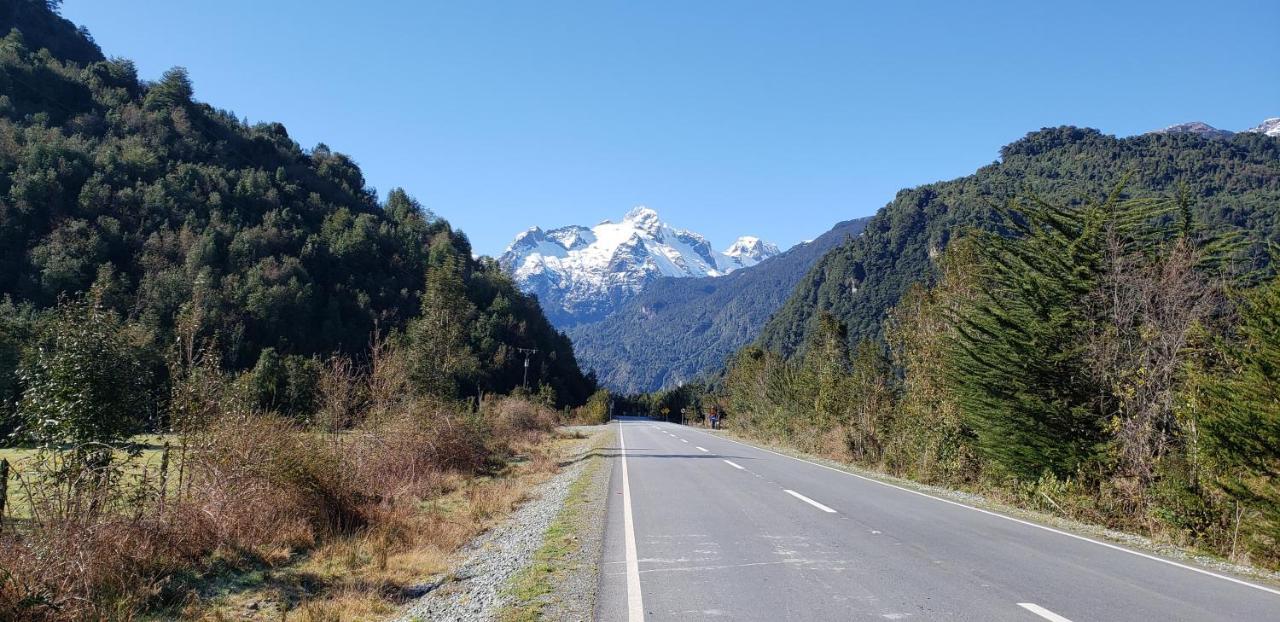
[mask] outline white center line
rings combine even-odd
[[[708,452],[708,450],[700,446],[695,446],[696,448],[697,449],[703,452]]]
[[[1019,606],[1043,618],[1052,622],[1071,622],[1069,619],[1052,612],[1040,606],[1033,603],[1018,603]]]
[[[644,618],[644,609],[642,599],[638,563],[638,559],[630,493],[625,441],[623,437],[623,427],[621,423],[618,430],[619,444],[621,451],[624,524],[627,584],[628,618],[629,622],[642,622]]]
[[[737,469],[742,470],[746,470],[741,466],[733,462],[728,460],[724,460],[724,462]]]
[[[848,471],[721,436],[721,440],[725,440],[733,443],[863,480],[878,485],[896,489],[905,492],[1009,521],[1111,549],[1234,583],[1280,596],[1280,589],[1267,587],[1222,574],[1184,564],[1110,543],[1009,516],[905,487],[889,483]]]
[[[792,490],[786,489],[785,492],[827,513],[836,513],[836,510],[833,509]]]
[[[682,442],[686,443],[690,442],[686,439],[680,439]]]

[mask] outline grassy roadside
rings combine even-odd
[[[455,477],[445,494],[421,502],[410,515],[398,517],[392,528],[373,530],[338,539],[278,566],[229,574],[212,584],[205,597],[180,612],[183,618],[213,621],[234,620],[295,620],[313,622],[385,619],[398,613],[404,603],[417,597],[427,586],[447,580],[455,552],[472,539],[501,523],[528,498],[531,491],[559,471],[558,463],[583,444],[579,435],[558,431],[541,442],[522,447],[519,456],[494,474],[471,478]]]
[[[570,488],[565,505],[545,533],[543,544],[535,554],[532,564],[513,577],[506,589],[510,602],[499,612],[498,619],[502,622],[528,622],[545,619],[544,609],[556,603],[556,586],[564,585],[566,575],[581,570],[585,560],[575,559],[585,545],[581,532],[587,521],[594,517],[587,516],[598,476],[607,462],[598,452],[615,437],[615,431],[611,429],[599,436],[582,457],[587,461]]]
[[[791,447],[730,430],[711,431],[699,426],[691,426],[701,431],[752,446],[807,461],[872,480],[954,502],[1086,537],[1126,547],[1215,571],[1231,573],[1274,586],[1280,586],[1280,572],[1234,563],[1213,554],[1193,548],[1155,540],[1146,536],[1115,530],[1103,526],[1016,505],[1003,498],[996,498],[984,491],[962,490],[927,484],[800,451]]]

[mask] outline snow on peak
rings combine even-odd
[[[1219,129],[1202,122],[1197,121],[1172,125],[1162,129],[1150,132],[1154,134],[1172,134],[1187,133],[1200,135],[1209,138],[1231,138],[1235,133],[1231,131]],[[1280,137],[1280,117],[1273,117],[1265,120],[1260,124],[1240,133],[1258,133],[1273,137]]]
[[[721,268],[727,272],[737,268],[750,266],[781,253],[780,249],[774,244],[761,240],[754,236],[741,236],[734,243],[721,254],[724,259],[720,263]]]
[[[1245,132],[1254,133],[1259,133],[1273,137],[1280,137],[1280,117],[1273,117],[1265,120],[1256,127],[1245,130]]]
[[[678,229],[662,221],[656,211],[642,205],[628,211],[620,222],[606,220],[592,227],[573,225],[545,231],[535,226],[517,235],[498,261],[513,276],[521,289],[538,297],[554,323],[565,325],[602,316],[641,290],[648,282],[660,277],[688,277],[719,276],[759,262],[780,253],[775,245],[751,236],[741,237],[723,253],[717,253],[706,238],[694,232]]]
[[[1160,134],[1185,134],[1183,133],[1195,134],[1211,138],[1226,138],[1231,136],[1232,132],[1225,130],[1218,129],[1203,122],[1196,121],[1172,125],[1151,133]]]

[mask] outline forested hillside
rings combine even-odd
[[[636,297],[602,320],[571,327],[568,331],[584,367],[592,370],[609,389],[627,394],[672,388],[703,373],[720,370],[734,351],[755,339],[760,329],[815,262],[827,251],[858,236],[869,219],[864,218],[841,222],[822,235],[759,264],[718,277],[690,278],[663,278],[650,283]]]
[[[46,2],[19,0],[0,6],[0,11],[0,179],[0,283],[5,329],[0,332],[0,375],[5,405],[14,404],[21,389],[13,380],[18,361],[44,310],[94,289],[94,300],[140,331],[157,357],[167,356],[177,336],[212,346],[227,369],[279,368],[279,384],[307,385],[316,356],[364,354],[376,332],[385,337],[405,330],[415,318],[444,317],[457,325],[418,334],[423,339],[456,333],[450,352],[461,359],[447,392],[459,396],[508,391],[522,383],[522,361],[515,348],[538,348],[530,384],[547,386],[561,403],[582,403],[593,389],[577,368],[569,342],[546,322],[535,299],[520,293],[492,260],[474,260],[466,237],[397,188],[380,201],[353,160],[322,145],[303,150],[280,123],[251,124],[194,98],[193,81],[182,68],[171,69],[157,83],[140,79],[131,61],[104,57],[85,32],[58,16]]]
[[[177,67],[155,82],[141,81],[130,61],[105,58],[85,33],[60,17],[52,0],[11,0],[0,4],[0,225],[0,620],[221,619],[247,611],[235,599],[252,599],[251,609],[274,620],[299,609],[312,619],[388,617],[403,603],[405,591],[448,566],[442,560],[524,498],[520,477],[555,469],[550,438],[562,415],[555,407],[583,404],[596,388],[579,370],[569,340],[549,325],[535,299],[521,293],[492,259],[474,259],[467,237],[397,188],[380,201],[353,160],[322,145],[304,151],[278,123],[251,124],[195,99],[192,79]],[[597,421],[608,396],[601,392],[579,419]],[[536,350],[526,371],[522,348]]]
[[[1078,205],[1087,197],[1105,195],[1125,180],[1124,197],[1164,196],[1186,192],[1195,218],[1212,230],[1237,226],[1253,232],[1250,261],[1265,262],[1264,241],[1280,239],[1280,218],[1275,207],[1280,197],[1280,140],[1257,133],[1239,133],[1225,140],[1180,133],[1115,138],[1091,129],[1062,127],[1037,131],[1001,149],[1000,160],[966,177],[903,190],[868,223],[865,234],[825,256],[764,328],[759,342],[766,348],[789,355],[802,346],[818,327],[820,315],[828,313],[847,327],[850,343],[880,335],[882,319],[913,283],[933,283],[938,273],[937,260],[956,236],[968,228],[992,229],[999,223],[992,208],[1014,197],[1029,194],[1064,205]]]

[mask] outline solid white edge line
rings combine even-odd
[[[1071,620],[1046,609],[1034,603],[1016,603],[1021,607],[1043,618],[1052,622],[1071,622]]]
[[[723,460],[725,463],[737,469],[742,470],[746,470],[741,466],[731,461],[727,460]]]
[[[621,454],[625,545],[627,586],[628,618],[630,622],[641,622],[644,617],[644,612],[639,575],[637,551],[633,520],[625,442],[623,432],[623,425],[620,421],[618,432]]]
[[[836,513],[836,510],[822,504],[799,493],[792,490],[784,489],[785,492],[800,500],[809,504],[827,513]]]
[[[893,484],[840,469],[792,456],[725,437],[714,436],[727,441],[843,474],[881,485],[1003,519],[1130,554],[1259,590],[1280,596],[1280,590],[1275,589],[1177,562],[1117,545],[1002,514]]]
[[[696,448],[697,449],[704,452],[708,452],[708,450],[700,446],[695,446]]]

